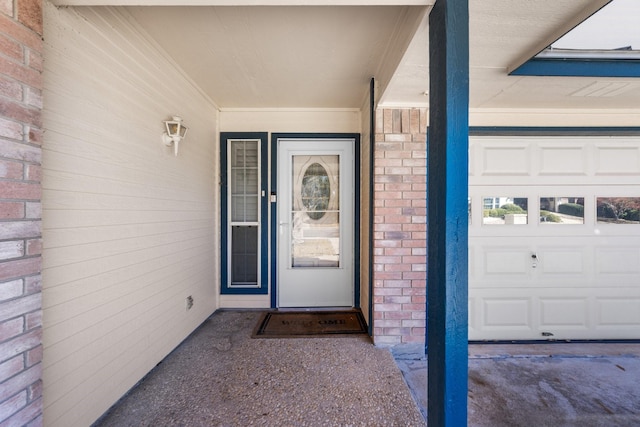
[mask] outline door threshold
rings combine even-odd
[[[344,306],[335,306],[331,307],[278,307],[273,310],[284,312],[288,312],[289,311],[293,312],[310,311],[308,312],[319,311],[361,311],[360,308]]]

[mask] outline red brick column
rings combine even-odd
[[[425,338],[426,298],[426,140],[427,114],[426,109],[386,109],[377,111],[376,124],[375,163],[374,178],[375,182],[374,199],[375,212],[374,237],[374,342],[380,345],[393,345],[407,343],[423,343]]]
[[[0,425],[35,426],[42,424],[42,394],[41,371],[42,350],[41,279],[41,163],[42,124],[41,119],[43,79],[42,0],[0,0]]]

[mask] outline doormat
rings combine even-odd
[[[293,338],[327,336],[332,336],[352,334],[367,334],[367,326],[360,311],[272,311],[266,313],[260,320],[252,336],[254,338]]]

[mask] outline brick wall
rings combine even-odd
[[[0,426],[42,425],[41,340],[41,287],[40,280],[41,258],[41,171],[40,167],[42,134],[41,122],[43,57],[41,0],[0,1]]]
[[[374,200],[375,211],[374,238],[374,342],[379,345],[392,345],[425,342],[426,292],[426,143],[427,109],[385,109],[376,111],[375,176]]]

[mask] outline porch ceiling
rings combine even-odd
[[[361,108],[367,97],[369,80],[373,75],[378,80],[381,106],[428,106],[428,11],[435,0],[250,0],[193,0],[186,3],[173,0],[53,0],[56,5],[108,5],[125,7],[140,25],[182,68],[186,74],[221,108]],[[608,0],[509,0],[470,0],[470,107],[481,109],[523,108],[528,109],[599,108],[638,109],[640,82],[630,78],[585,78],[509,76],[509,72],[605,4]]]
[[[196,83],[222,108],[361,108],[366,99],[370,78],[393,74],[426,10],[424,6],[273,6],[223,7],[129,7],[129,11],[150,36],[158,42]]]
[[[565,108],[586,109],[639,109],[640,80],[631,78],[551,77],[509,76],[508,73],[527,60],[606,4],[610,0],[545,0],[541,1],[519,0],[502,1],[496,0],[469,0],[470,24],[470,107],[480,109],[561,109]],[[418,30],[381,100],[384,105],[391,106],[411,105],[423,106],[428,104],[428,98],[423,94],[428,88],[428,24],[426,17]]]

